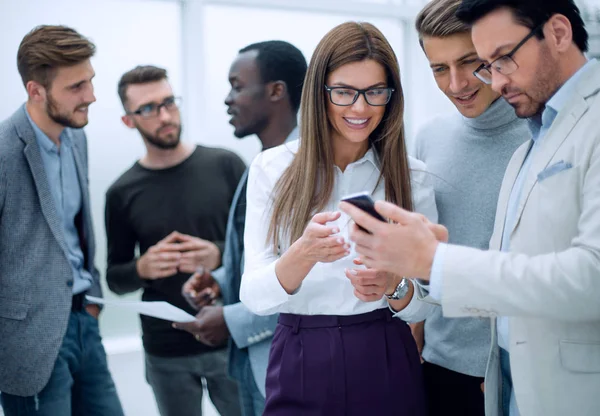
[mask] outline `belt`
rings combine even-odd
[[[72,303],[71,310],[74,311],[81,311],[84,309],[85,305],[85,292],[84,292],[77,294],[73,295],[72,299]]]

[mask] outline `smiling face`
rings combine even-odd
[[[492,88],[503,96],[515,109],[516,115],[523,118],[534,116],[542,111],[547,101],[551,97],[561,84],[560,79],[558,57],[554,56],[545,39],[541,40],[536,37],[532,37],[520,47],[512,57],[518,68],[510,74],[504,76],[492,68]],[[512,13],[509,9],[503,8],[490,13],[479,20],[473,25],[472,34],[473,42],[479,55],[486,63],[491,62],[513,50],[532,30],[516,22]]]
[[[62,67],[58,68],[50,86],[46,91],[45,104],[45,109],[48,117],[56,123],[65,127],[78,128],[82,128],[88,124],[88,109],[89,105],[96,101],[92,80],[95,74],[90,61],[87,60],[82,63],[67,67]]]
[[[444,37],[423,37],[423,47],[430,64],[436,82],[439,88],[451,101],[462,115],[469,118],[475,118],[482,114],[500,95],[473,75],[473,71],[481,64],[471,38],[471,34],[467,32]]]
[[[366,102],[365,97],[361,94],[353,105],[347,106],[340,106],[333,104],[327,96],[327,115],[331,128],[334,143],[360,147],[367,145],[369,136],[378,126],[384,115],[386,106],[372,106]],[[326,85],[331,88],[336,87],[348,87],[358,89],[366,89],[378,87],[388,87],[386,73],[384,67],[374,60],[369,59],[351,63],[342,66],[329,74],[326,79]]]

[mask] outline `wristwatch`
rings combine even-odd
[[[410,286],[407,279],[406,278],[402,278],[402,279],[394,291],[391,295],[385,294],[388,300],[399,300],[405,297],[408,292]]]

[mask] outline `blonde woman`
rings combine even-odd
[[[397,58],[385,37],[372,24],[349,22],[332,29],[319,43],[310,62],[302,94],[300,140],[264,152],[255,159],[250,169],[247,193],[247,219],[245,233],[245,271],[241,286],[241,301],[256,314],[281,313],[271,349],[266,385],[267,393],[265,415],[328,415],[397,415],[416,416],[424,414],[423,390],[419,356],[408,325],[400,319],[394,319],[390,307],[396,311],[404,310],[403,318],[410,319],[406,311],[420,309],[412,305],[412,284],[393,276],[366,269],[353,259],[357,257],[348,239],[350,218],[336,211],[341,196],[365,190],[376,199],[385,199],[408,209],[423,213],[432,221],[438,220],[432,187],[425,185],[424,165],[406,155],[403,127],[403,97]],[[372,287],[372,295],[365,296],[355,291],[353,283]]]

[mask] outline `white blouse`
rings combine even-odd
[[[259,315],[267,315],[280,312],[307,315],[352,315],[365,313],[388,306],[386,299],[372,302],[364,302],[355,297],[353,286],[345,274],[345,269],[360,268],[352,262],[358,256],[349,240],[350,219],[344,212],[334,224],[340,229],[339,235],[351,244],[350,255],[331,263],[317,263],[310,271],[297,291],[291,295],[284,290],[275,274],[275,267],[278,257],[274,252],[272,243],[266,243],[272,208],[272,192],[277,181],[291,163],[299,145],[297,140],[265,151],[258,155],[251,164],[248,180],[246,221],[244,237],[245,253],[245,268],[241,283],[240,296],[242,302],[253,312]],[[361,159],[348,165],[344,173],[336,166],[334,188],[330,199],[323,211],[339,211],[338,204],[343,196],[362,191],[372,192],[373,200],[386,199],[383,181],[375,188],[380,173],[378,159],[371,148]],[[425,170],[425,163],[409,157],[414,207],[416,212],[422,213],[433,222],[437,222],[437,213],[431,176]],[[422,320],[423,316],[430,308],[415,296],[408,307],[397,316],[409,321]]]

